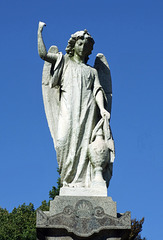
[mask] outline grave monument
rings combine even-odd
[[[47,52],[42,36],[42,31],[45,23],[39,21],[38,32],[38,52],[41,58],[45,61],[43,69],[42,80],[42,88],[44,104],[47,119],[56,152],[62,186],[60,190],[60,194],[54,200],[50,202],[50,210],[46,212],[37,211],[37,239],[41,240],[45,239],[49,240],[90,239],[103,239],[114,240],[127,239],[131,226],[130,211],[123,214],[117,214],[116,208],[116,204],[111,197],[107,197],[107,190],[112,174],[113,163],[115,156],[114,143],[110,126],[110,121],[112,97],[112,89],[110,69],[104,54],[97,54],[95,61],[94,67],[89,66],[87,62],[93,49],[94,40],[87,30],[77,32],[71,35],[66,48],[66,55],[63,55],[56,46],[51,46]]]

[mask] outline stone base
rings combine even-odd
[[[62,187],[60,190],[60,194],[58,195],[63,196],[98,196],[107,197],[107,188],[105,183],[105,186],[101,186],[96,188],[97,187],[91,188],[83,188],[67,187]]]
[[[92,216],[93,215],[90,215],[94,213],[93,209],[96,209],[101,206],[102,207],[104,212],[109,215],[114,217],[118,217],[117,216],[116,202],[113,201],[111,197],[86,197],[76,196],[78,197],[70,196],[56,196],[54,200],[52,201],[50,201],[50,207],[49,216],[52,216],[61,213],[63,213],[67,207],[72,208],[75,215],[75,213],[76,209],[81,208],[81,212],[87,212],[90,208],[92,212],[88,212],[88,217]]]
[[[116,207],[116,203],[112,201],[111,197],[84,197],[57,196],[54,200],[50,202],[50,211],[43,212],[40,210],[37,211],[37,239],[40,240],[80,240],[84,239],[95,240],[126,240],[130,232],[131,226],[131,221],[130,212],[126,212],[125,214],[117,214]]]

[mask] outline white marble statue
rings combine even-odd
[[[66,50],[66,55],[63,55],[56,46],[51,46],[47,53],[42,37],[42,31],[45,23],[40,22],[38,29],[38,51],[40,56],[45,62],[43,70],[42,85],[44,104],[48,123],[56,151],[60,174],[63,187],[76,188],[96,188],[96,186],[108,186],[112,173],[112,167],[114,159],[114,144],[109,124],[110,120],[112,92],[110,71],[109,66],[103,54],[98,54],[96,58],[94,68],[87,64],[88,57],[93,49],[94,41],[87,30],[77,32],[71,35]]]

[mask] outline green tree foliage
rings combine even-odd
[[[141,238],[141,234],[140,233],[142,230],[142,226],[144,222],[144,218],[143,218],[139,221],[135,219],[131,220],[131,231],[130,235],[129,240],[146,240],[146,238]]]
[[[34,206],[31,202],[28,206],[24,203],[16,208],[15,207],[11,213],[10,213],[5,209],[0,208],[0,240],[36,240],[36,209],[35,211]],[[144,218],[143,218],[139,221],[135,219],[132,220],[132,225],[129,240],[146,240],[145,238],[141,238],[141,236],[142,226],[144,222]],[[55,196],[59,194],[59,190],[61,186],[60,178],[58,178],[57,185],[57,187],[52,186],[52,190],[49,191],[49,201],[44,200],[39,208],[43,211],[47,211],[49,210],[49,206],[50,200],[55,198]]]
[[[42,203],[40,207],[38,208],[41,209],[43,211],[49,211],[49,207],[50,201],[47,202],[45,199],[43,202],[42,200]]]
[[[56,197],[55,196],[59,195],[59,191],[62,186],[60,177],[58,177],[57,182],[57,188],[54,186],[53,186],[51,191],[49,191],[49,199],[52,200]],[[59,169],[57,169],[58,174],[59,173]]]
[[[59,177],[57,183],[58,184],[57,189],[54,185],[52,188],[53,189],[49,191],[49,199],[53,200],[55,197],[55,196],[59,195],[59,191],[61,186],[60,179]]]
[[[5,209],[0,208],[0,240],[32,240],[36,239],[36,232],[35,228],[36,222],[36,212],[32,203],[28,204],[30,205],[25,205],[25,203],[18,207],[19,208],[14,208],[12,212],[10,213]]]

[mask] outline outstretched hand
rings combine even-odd
[[[110,114],[106,109],[102,109],[101,108],[100,113],[102,117],[103,118],[107,117],[109,121],[110,119]]]
[[[40,21],[39,24],[39,30],[42,32],[44,26],[46,26],[46,24],[45,23]]]

